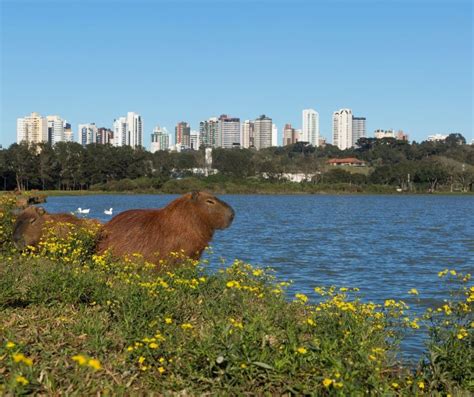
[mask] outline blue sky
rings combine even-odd
[[[146,147],[153,127],[159,123],[171,132],[178,121],[188,121],[195,130],[200,120],[226,113],[246,120],[265,113],[273,118],[280,131],[287,121],[300,129],[302,108],[312,107],[320,113],[320,133],[331,141],[331,116],[333,111],[345,107],[351,108],[356,116],[366,116],[369,137],[376,128],[404,129],[412,139],[422,141],[431,133],[461,132],[468,139],[473,139],[472,6],[470,1],[453,0],[317,1],[106,1],[48,1],[0,0],[1,8],[1,145],[8,146],[16,140],[16,118],[36,111],[44,115],[56,113],[71,122],[76,132],[78,123],[95,122],[100,126],[111,127],[113,119],[134,110],[143,116]]]

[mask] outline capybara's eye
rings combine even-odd
[[[213,205],[214,203],[215,205],[215,201],[211,200],[212,199],[207,199],[206,202]]]

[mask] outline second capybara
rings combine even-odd
[[[21,250],[28,246],[37,246],[43,237],[49,232],[58,237],[64,238],[71,229],[70,225],[85,227],[98,227],[101,225],[99,221],[92,219],[79,218],[71,214],[64,213],[52,214],[47,213],[42,207],[31,206],[22,211],[18,216],[13,227],[13,240],[15,247]]]
[[[203,192],[193,192],[184,195],[173,201],[162,209],[133,209],[120,213],[104,225],[97,251],[101,254],[107,250],[115,256],[124,256],[136,253],[141,254],[146,261],[157,264],[161,258],[171,261],[170,254],[176,252],[181,252],[186,256],[194,259],[198,259],[211,240],[216,229],[223,229],[230,226],[234,217],[234,210],[227,204],[211,194]]]

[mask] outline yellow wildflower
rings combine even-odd
[[[181,327],[183,330],[192,329],[193,327],[193,325],[189,323],[183,323],[181,326]]]
[[[458,335],[457,333],[457,338],[460,340],[466,337],[467,335],[468,337],[468,333],[466,329],[462,328],[460,328]]]
[[[165,317],[165,323],[167,324],[171,324],[173,322],[172,318],[167,317],[166,319]]]
[[[20,375],[19,375],[15,377],[15,381],[20,384],[25,385],[29,384],[29,381],[24,377]]]
[[[158,368],[158,370],[160,373],[161,374],[165,372],[165,368],[161,366]]]
[[[72,360],[76,362],[81,366],[86,364],[87,360],[85,356],[81,355],[76,355],[72,357]]]
[[[300,354],[305,354],[307,353],[307,349],[303,347],[299,347],[298,349],[297,347],[297,352]]]
[[[394,389],[395,387],[395,389],[399,387],[399,384],[395,382],[394,382],[391,384]]]
[[[31,359],[23,355],[25,354],[21,353],[17,353],[12,355],[13,359],[15,363],[23,363],[28,366],[32,366],[33,363]]]
[[[419,381],[421,382],[418,382],[418,388],[422,390],[424,390],[425,386],[424,382],[423,381]]]
[[[10,349],[16,346],[17,345],[13,342],[9,341],[6,343],[6,348]]]
[[[312,325],[310,326],[314,326],[315,325],[315,321],[313,319],[309,318],[307,320],[307,324]]]
[[[322,383],[325,388],[329,388],[333,382],[333,380],[328,378],[325,378]]]
[[[158,344],[154,342],[153,342],[149,344],[149,347],[152,349],[154,349],[158,348]]]
[[[417,289],[413,288],[409,290],[408,293],[414,295],[419,295],[419,291],[418,293]]]
[[[303,303],[306,303],[308,301],[308,297],[304,294],[299,293],[295,294],[296,299]]]
[[[87,365],[95,370],[100,370],[101,368],[101,364],[99,360],[97,359],[93,359],[93,358],[88,360],[88,364]]]
[[[145,362],[145,357],[141,356],[140,356],[138,360],[139,364],[143,364],[144,360]]]
[[[243,369],[247,368],[247,365],[244,363],[243,363],[239,366]]]

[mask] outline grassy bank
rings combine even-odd
[[[468,286],[471,277],[450,271],[440,271],[440,281],[449,281],[456,292],[452,301],[427,313],[424,318],[413,318],[404,302],[388,300],[381,305],[359,300],[357,288],[315,287],[312,296],[300,294],[289,296],[285,291],[288,284],[276,281],[271,270],[255,268],[239,261],[213,274],[206,271],[206,264],[181,257],[179,266],[172,268],[164,264],[159,271],[136,256],[118,261],[106,256],[93,255],[95,233],[76,228],[64,241],[51,236],[37,249],[24,254],[16,253],[9,242],[12,220],[9,210],[11,203],[5,201],[1,218],[0,306],[0,393],[23,394],[30,393],[90,395],[94,394],[135,395],[155,393],[193,395],[208,393],[215,395],[255,394],[376,395],[467,395],[474,390],[472,380],[473,364],[467,359],[474,339],[472,317],[473,288]],[[429,328],[430,338],[426,353],[415,367],[405,367],[398,357],[398,345],[407,333],[418,332],[425,326]]]

